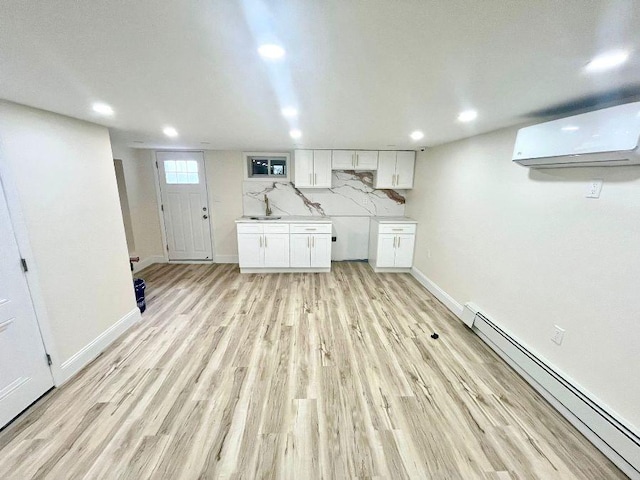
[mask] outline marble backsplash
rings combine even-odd
[[[373,188],[373,176],[372,172],[333,171],[332,188],[324,189],[297,189],[292,183],[268,181],[244,181],[243,186],[243,215],[265,215],[264,195],[267,195],[274,215],[349,216],[369,217],[374,216],[403,216],[405,211],[405,202],[404,191]]]

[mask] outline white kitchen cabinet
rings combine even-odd
[[[331,267],[332,223],[305,221],[304,217],[291,217],[297,220],[282,220],[276,223],[269,221],[244,221],[240,218],[237,222],[239,265],[242,273],[278,272],[296,271],[329,272]]]
[[[378,168],[375,175],[374,188],[383,189],[413,189],[415,158],[415,152],[411,151],[380,151],[378,158]]]
[[[294,183],[297,188],[331,188],[331,178],[332,174],[331,161],[331,150],[296,150],[294,154]]]
[[[369,252],[369,262],[375,272],[392,271],[409,271],[413,264],[413,260],[415,244],[416,223],[408,219],[387,219],[381,218],[371,218],[370,229]],[[397,223],[388,223],[393,221]]]
[[[238,244],[239,262],[240,268],[285,268],[289,267],[289,224],[270,224],[266,225],[258,223],[238,224]]]
[[[293,268],[330,268],[331,262],[331,224],[318,225],[310,224],[296,224],[291,226],[291,239],[290,266]]]
[[[341,150],[332,150],[332,170],[361,170],[372,171],[378,169],[378,151]]]

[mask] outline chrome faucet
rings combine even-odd
[[[265,193],[264,197],[266,208],[266,216],[270,216],[272,214],[272,210],[270,207],[268,198],[266,194]]]

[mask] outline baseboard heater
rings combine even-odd
[[[551,367],[548,362],[536,355],[482,312],[473,304],[469,303],[464,306],[461,318],[464,323],[471,328],[499,354],[528,380],[533,380],[532,385],[556,407],[560,406],[559,411],[622,470],[633,479],[640,479],[640,436],[571,381]]]

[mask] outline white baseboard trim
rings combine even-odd
[[[150,256],[145,258],[134,264],[134,268],[133,272],[136,273],[154,264],[159,263],[168,263],[165,257],[161,255],[156,256]]]
[[[412,267],[411,272],[414,278],[448,308],[453,313],[460,318],[463,310],[463,306],[441,288],[415,267]]]
[[[228,264],[235,264],[239,263],[239,259],[238,255],[216,255],[215,258],[215,263]]]
[[[564,385],[562,378],[567,378],[555,367],[547,363],[548,372],[533,360],[483,322],[477,320],[472,330],[508,364],[519,374],[598,449],[632,479],[640,479],[640,450],[630,437],[637,436],[623,419],[618,417],[592,395],[571,381]],[[458,317],[462,317],[463,306],[456,301],[436,284],[414,267],[412,271],[413,277]],[[601,413],[589,409],[584,402],[577,400],[576,395],[584,395]],[[521,344],[512,334],[507,335],[511,338]],[[613,423],[603,420],[609,416]],[[616,423],[619,425],[618,430],[612,425]],[[628,432],[629,437],[623,433],[624,429]]]
[[[58,387],[70,379],[105,350],[108,346],[116,340],[131,327],[141,319],[140,310],[136,307],[84,347],[70,358],[63,362],[60,369],[61,378],[56,379],[56,386]]]

